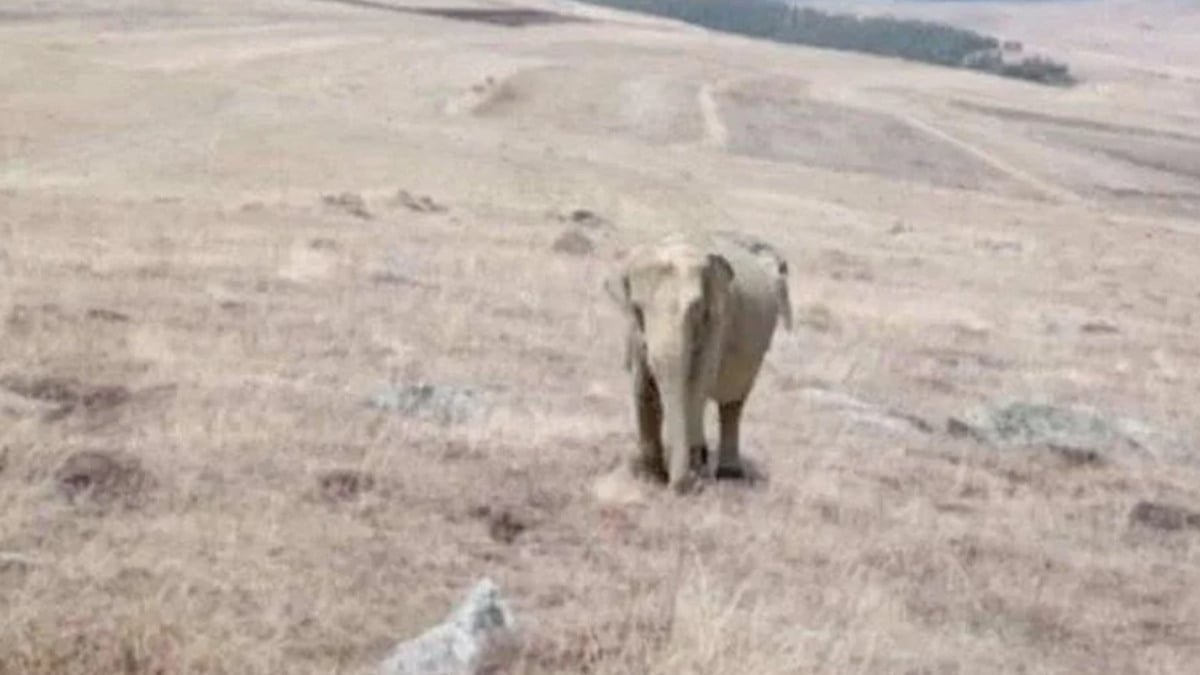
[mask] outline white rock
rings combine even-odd
[[[479,675],[501,664],[513,654],[516,643],[516,627],[514,617],[501,595],[498,586],[489,578],[483,578],[475,586],[461,605],[442,623],[414,638],[398,644],[378,669],[378,675]]]

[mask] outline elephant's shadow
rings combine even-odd
[[[741,469],[740,476],[717,475],[714,479],[704,478],[697,483],[701,486],[722,486],[752,488],[765,487],[769,482],[769,475],[758,461],[743,456],[739,458]],[[657,486],[665,486],[668,481],[665,472],[647,466],[641,458],[628,458],[627,466],[635,479],[642,483]],[[692,464],[692,473],[698,477],[704,475],[702,459],[694,456]]]

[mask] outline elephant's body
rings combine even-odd
[[[780,312],[776,292],[776,275],[768,272],[749,252],[735,243],[722,239],[714,239],[714,248],[730,263],[735,275],[729,286],[728,321],[721,350],[717,376],[707,396],[719,404],[745,400],[754,384],[765,355],[770,347]]]
[[[610,286],[610,291],[630,316],[626,362],[634,377],[634,393],[644,465],[680,490],[687,486],[690,468],[701,459],[711,477],[740,475],[739,430],[742,407],[754,385],[780,317],[790,329],[786,261],[766,242],[728,233],[675,234],[631,250],[620,275],[621,287]],[[703,435],[703,411],[708,399],[719,404],[721,435],[719,462],[711,461]],[[660,436],[665,423],[666,440]]]

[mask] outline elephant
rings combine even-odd
[[[629,249],[616,272],[603,285],[626,319],[625,369],[631,373],[640,451],[636,466],[681,494],[695,485],[696,473],[709,480],[745,477],[739,449],[741,414],[780,321],[788,331],[792,330],[786,259],[769,243],[741,233],[719,232],[675,233]],[[704,412],[709,399],[717,403],[720,427],[719,448],[714,462],[704,438]]]

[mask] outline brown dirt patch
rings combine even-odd
[[[471,509],[470,515],[484,522],[490,537],[495,541],[506,544],[511,544],[531,526],[527,517],[518,514],[508,508],[484,505]]]
[[[1173,504],[1148,501],[1140,501],[1130,510],[1129,518],[1130,524],[1163,531],[1200,530],[1200,512]]]
[[[86,503],[100,506],[121,505],[132,506],[141,502],[153,482],[152,477],[143,467],[139,459],[122,453],[103,451],[82,451],[69,455],[55,472],[54,479],[58,493],[69,502],[77,505]]]
[[[86,313],[87,319],[110,323],[126,323],[130,321],[131,317],[124,313],[109,309],[103,308],[91,308]]]
[[[552,245],[552,250],[556,252],[574,256],[585,256],[595,252],[595,245],[590,238],[581,232],[574,230],[568,230],[555,239]]]
[[[367,207],[365,199],[361,195],[350,192],[344,192],[337,194],[330,194],[322,196],[322,203],[331,209],[341,211],[357,218],[368,220],[373,217]]]
[[[420,213],[442,213],[448,210],[446,206],[439,203],[427,195],[415,195],[404,189],[399,189],[390,202],[391,206],[399,208],[404,208],[410,211]]]
[[[89,412],[97,412],[115,409],[130,402],[133,393],[124,385],[91,385],[83,383],[74,378],[51,376],[27,377],[14,375],[0,378],[0,387],[19,396],[44,403],[57,404],[57,407],[45,416],[48,421],[58,420],[78,410]]]
[[[351,469],[331,469],[320,473],[317,477],[317,484],[320,495],[325,499],[331,502],[344,502],[353,501],[374,490],[376,486],[376,478],[370,474],[362,471]]]

